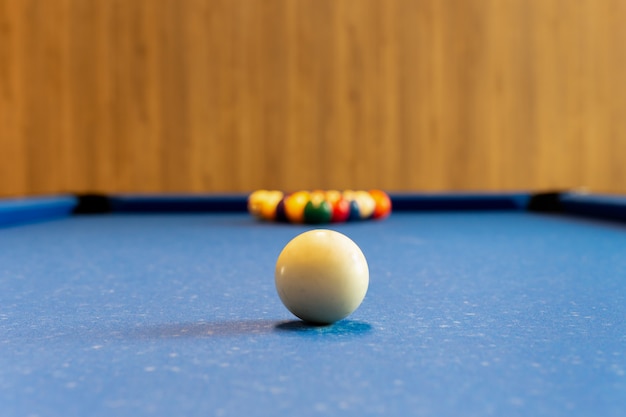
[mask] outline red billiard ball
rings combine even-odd
[[[326,201],[328,201],[331,206],[332,210],[331,222],[335,223],[339,223],[347,221],[350,213],[350,209],[348,201],[344,199],[341,192],[336,190],[330,190],[326,192]]]
[[[332,222],[336,223],[345,222],[347,221],[350,215],[350,206],[349,202],[342,198],[338,199],[333,206],[332,218]]]

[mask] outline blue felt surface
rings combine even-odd
[[[42,221],[69,216],[77,203],[77,199],[72,196],[44,196],[42,197],[4,199],[0,200],[0,227],[9,226],[26,223]]]
[[[116,215],[79,217],[0,230],[0,403],[6,416],[137,416],[148,415],[235,416],[279,415],[566,416],[623,416],[626,409],[626,227],[580,219],[509,212],[394,213],[387,221],[346,224],[335,227],[357,241],[368,259],[371,273],[370,289],[362,306],[350,318],[331,327],[311,328],[295,320],[280,303],[273,286],[273,265],[284,243],[308,227],[257,223],[244,214],[186,215]]]

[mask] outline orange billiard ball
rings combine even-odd
[[[381,219],[386,217],[390,215],[392,209],[392,205],[391,200],[387,193],[381,190],[374,189],[369,191],[369,193],[375,201],[375,208],[373,214],[373,218],[377,219]]]

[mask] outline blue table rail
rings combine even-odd
[[[97,195],[72,195],[19,198],[0,200],[0,226],[12,225],[57,218],[78,214],[131,213],[200,213],[243,212],[247,210],[247,194],[242,193],[232,194],[179,194],[161,195],[139,194]],[[592,217],[610,220],[626,221],[626,196],[571,193],[459,193],[455,194],[431,193],[398,193],[390,195],[394,212],[413,211],[421,212],[428,211],[512,210],[523,210]]]

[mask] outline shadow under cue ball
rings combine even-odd
[[[298,235],[285,246],[278,258],[275,271],[275,282],[277,291],[281,300],[288,310],[304,321],[319,324],[330,324],[345,318],[358,308],[365,296],[369,283],[369,271],[366,259],[361,250],[350,238],[338,232],[324,229],[316,229]]]

